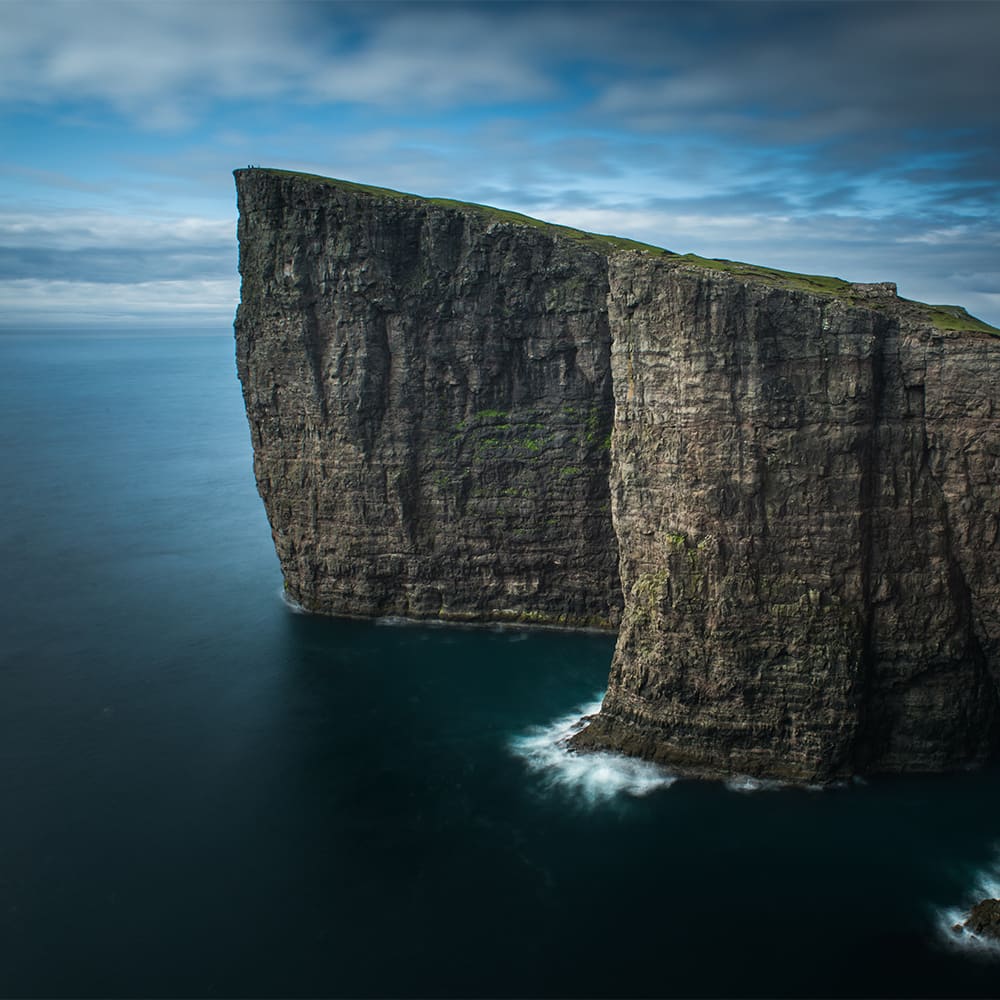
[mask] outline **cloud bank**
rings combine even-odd
[[[232,317],[235,257],[231,168],[250,162],[307,170],[423,193],[498,204],[554,221],[626,235],[668,247],[863,280],[894,279],[909,297],[958,302],[1000,324],[1000,278],[997,265],[1000,67],[993,50],[1000,33],[1000,3],[945,3],[288,4],[16,3],[0,40],[0,108],[10,140],[0,158],[9,193],[0,196],[0,276],[7,296],[22,292],[21,322],[31,324],[33,290],[54,282],[50,304],[66,303],[66,321],[87,317],[86,288],[129,287],[123,323],[145,315],[187,323],[186,306],[172,310],[160,284],[184,290],[177,302],[219,301],[203,315]],[[114,322],[114,310],[101,307],[94,322]]]

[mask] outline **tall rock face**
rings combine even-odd
[[[996,744],[1000,576],[997,487],[1000,483],[1000,395],[996,378],[1000,341],[986,333],[938,332],[889,287],[857,287],[851,299],[807,294],[632,255],[611,261],[609,303],[616,410],[612,467],[613,514],[621,551],[625,612],[604,706],[576,746],[620,749],[702,774],[749,774],[822,781],[858,772],[943,769],[986,758]]]
[[[581,244],[491,214],[272,170],[237,171],[242,298],[237,317],[237,359],[251,431],[258,487],[265,503],[288,592],[304,608],[322,613],[614,627],[622,607],[617,552],[610,516],[609,471],[612,410],[606,256]]]
[[[891,285],[863,286],[642,249],[490,210],[274,171],[238,171],[242,300],[237,317],[237,355],[255,453],[255,468],[289,593],[308,609],[324,613],[615,627],[621,628],[603,708],[574,740],[577,749],[615,749],[702,775],[746,774],[819,782],[864,772],[946,769],[983,760],[996,749],[1000,726],[1000,337],[963,314],[900,300]]]

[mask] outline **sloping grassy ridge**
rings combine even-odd
[[[662,258],[670,258],[679,263],[718,271],[775,287],[858,300],[852,292],[852,283],[836,277],[804,274],[722,259],[705,258],[694,254],[678,254],[660,247],[621,237],[593,233],[544,221],[519,213],[479,204],[441,198],[427,198],[419,195],[317,175],[274,168],[249,168],[283,176],[289,176],[383,198],[413,200],[474,213],[492,221],[504,222],[548,231],[554,236],[570,239],[602,253],[631,250]],[[972,316],[962,306],[944,305],[930,305],[910,300],[900,299],[938,329],[962,332],[984,332],[1000,337],[1000,330]],[[863,305],[878,308],[878,301],[864,300]]]

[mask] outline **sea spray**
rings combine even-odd
[[[282,601],[294,614],[305,615],[309,613],[299,602],[292,597],[286,587],[282,586],[278,592]]]
[[[669,786],[676,781],[676,776],[648,761],[607,752],[579,753],[568,748],[569,739],[582,729],[589,717],[599,710],[602,701],[599,697],[591,703],[584,705],[544,726],[536,726],[511,740],[510,746],[513,753],[524,760],[530,771],[538,776],[546,790],[556,790],[574,795],[591,807],[610,801],[620,795],[639,797]]]
[[[727,790],[741,794],[746,794],[764,791],[780,790],[789,787],[787,783],[776,780],[762,779],[744,775],[738,775],[724,781],[724,786]]]
[[[744,775],[736,775],[723,781],[726,790],[739,794],[748,794],[771,791],[797,791],[820,792],[828,791],[833,789],[842,790],[848,787],[847,782],[830,782],[822,784],[803,784],[775,779],[767,779]]]
[[[989,958],[1000,959],[1000,942],[977,934],[964,926],[973,907],[982,900],[1000,898],[1000,849],[990,865],[976,873],[973,884],[962,905],[937,908],[935,922],[940,936],[948,946]]]

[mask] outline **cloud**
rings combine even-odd
[[[61,289],[70,282],[81,282],[89,286],[172,281],[214,281],[232,277],[236,268],[233,221],[192,217],[150,219],[146,217],[87,213],[56,214],[0,212],[0,278],[57,282]]]
[[[410,110],[553,101],[579,125],[584,121],[653,131],[712,132],[758,143],[820,143],[845,136],[920,129],[996,128],[1000,62],[993,57],[1000,29],[1000,5],[993,3],[756,3],[474,4],[228,3],[68,3],[35,1],[18,3],[0,38],[0,100],[19,103],[100,101],[141,123],[181,124],[206,114],[211,103],[279,100],[307,105],[332,102],[388,108],[404,115]]]
[[[179,125],[197,110],[193,103],[200,90],[202,98],[268,96],[295,84],[295,55],[304,45],[288,31],[289,18],[274,4],[104,3],[39,3],[17,3],[17,16],[7,17],[0,47],[0,100],[22,103],[101,101],[142,123]]]
[[[718,15],[713,31],[698,44],[690,23],[684,22],[674,30],[695,44],[678,52],[675,47],[654,70],[618,76],[596,96],[591,112],[594,121],[614,122],[625,131],[684,140],[699,137],[755,171],[753,160],[766,157],[789,168],[785,177],[797,185],[807,204],[837,188],[849,192],[848,210],[871,214],[895,210],[899,197],[917,211],[929,200],[946,200],[973,213],[1000,209],[997,181],[1000,158],[1000,63],[993,53],[1000,32],[1000,3],[946,3],[887,3],[702,5]]]
[[[110,247],[88,250],[55,250],[27,247],[8,248],[0,246],[0,275],[12,279],[32,278],[47,279],[57,276],[59,280],[117,284],[146,282],[152,280],[185,280],[195,276],[201,279],[229,278],[235,270],[236,249],[228,245],[223,252],[209,252],[187,249],[182,251],[146,250],[127,247]]]
[[[150,322],[171,326],[230,323],[239,294],[233,220],[193,217],[159,218],[91,212],[57,213],[0,212],[0,307],[4,326],[78,326],[113,325],[120,328]]]
[[[693,39],[689,23],[670,28],[665,19],[660,32],[678,33],[697,43],[669,57],[652,73],[618,81],[607,88],[598,101],[601,110],[647,124],[662,116],[673,123],[709,112],[733,128],[760,129],[773,141],[802,131],[807,141],[874,127],[956,126],[998,121],[994,96],[1000,83],[1000,67],[992,56],[1000,23],[1000,7],[992,3],[953,3],[776,4],[706,5],[718,15],[711,38]]]
[[[314,69],[306,83],[311,98],[397,107],[400,102],[434,107],[475,105],[544,99],[553,96],[556,87],[542,65],[533,65],[518,29],[484,13],[453,7],[446,16],[401,10],[370,26],[368,37],[352,51],[335,53],[326,65]]]
[[[239,292],[238,278],[232,277],[228,279],[107,283],[76,281],[25,279],[0,280],[0,315],[5,329],[27,329],[40,327],[125,329],[140,333],[146,326],[168,326],[186,329],[197,327],[216,327],[222,330],[231,325]]]
[[[99,101],[147,128],[180,129],[204,116],[213,102],[282,100],[307,104],[337,102],[394,107],[475,105],[539,99],[551,95],[555,86],[543,66],[530,58],[538,43],[524,45],[520,25],[496,11],[451,7],[434,10],[379,5],[375,11],[358,5],[260,2],[250,3],[17,3],[17,16],[8,18],[0,42],[0,100],[23,105]]]
[[[84,250],[95,248],[125,247],[135,249],[228,248],[232,246],[235,233],[233,220],[190,216],[154,218],[148,216],[120,215],[99,212],[43,213],[0,211],[0,247],[15,248],[26,246],[59,250]]]

